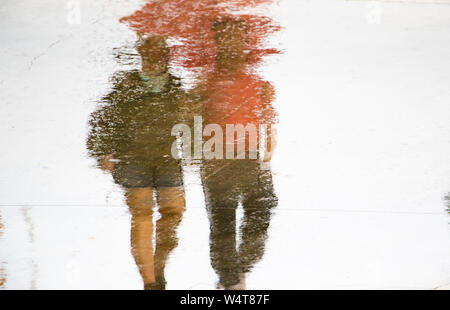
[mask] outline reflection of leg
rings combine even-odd
[[[202,180],[210,222],[210,254],[212,266],[219,277],[219,285],[227,290],[239,282],[239,265],[236,247],[236,210],[238,203],[238,178],[240,171],[234,168],[239,161],[206,161],[202,169]]]
[[[271,215],[271,209],[276,206],[277,202],[273,189],[271,174],[269,171],[258,172],[258,180],[253,187],[249,188],[245,194],[245,198],[243,203],[244,207],[244,218],[241,228],[241,244],[239,248],[239,256],[243,273],[249,272],[255,263],[256,263],[263,257]]]
[[[267,236],[267,231],[269,226],[270,216],[270,211],[262,206],[254,206],[257,208],[253,208],[247,205],[244,212],[244,219],[241,228],[241,244],[239,248],[239,253],[242,270],[242,272],[249,272],[253,265],[261,259],[264,253],[265,243]]]
[[[235,227],[236,223],[236,208],[227,208],[213,207],[211,212],[210,252],[212,265],[218,274],[220,279],[220,284],[226,288],[239,282],[236,270],[238,264],[236,248],[236,231]]]
[[[131,240],[132,254],[138,267],[144,282],[144,286],[155,282],[154,268],[153,247],[152,241],[153,233],[153,221],[152,219],[154,202],[153,199],[153,188],[134,188],[128,190],[126,194],[127,203],[129,207],[132,216],[131,229]]]
[[[239,282],[237,269],[238,265],[236,246],[236,212],[237,202],[230,198],[230,200],[221,202],[217,201],[213,202],[210,208],[210,253],[212,265],[219,277],[220,284],[225,288],[226,288]]]
[[[155,268],[156,284],[152,287],[155,289],[165,289],[165,283],[164,270],[167,259],[171,251],[177,246],[178,242],[176,231],[185,210],[185,200],[184,189],[181,185],[180,187],[172,187],[158,188],[158,203],[160,207],[159,211],[162,217],[157,221],[156,234]]]

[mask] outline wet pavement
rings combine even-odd
[[[450,5],[346,1],[201,1],[194,0],[149,2],[139,1],[45,1],[31,5],[24,1],[8,1],[0,8],[2,69],[0,87],[4,98],[1,105],[0,202],[0,288],[11,289],[431,289],[450,284],[450,224],[448,196],[450,189],[450,105],[450,44],[448,37]],[[254,126],[257,159],[251,158],[251,134],[241,152],[245,159],[212,159],[182,144],[186,131],[176,144],[171,131],[177,123],[186,125],[195,141],[195,124],[200,116],[205,125],[216,124],[213,155],[227,154],[229,144],[239,152],[238,144],[217,133],[228,125]],[[203,140],[213,142],[211,131]]]

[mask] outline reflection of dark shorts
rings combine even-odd
[[[122,165],[118,164],[114,170],[113,175],[114,181],[118,184],[126,188],[160,187],[177,187],[183,185],[182,170],[180,165],[176,164],[164,166],[146,167],[128,164]]]

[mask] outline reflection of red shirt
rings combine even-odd
[[[274,96],[273,86],[269,82],[261,80],[258,76],[243,72],[228,79],[223,79],[218,76],[213,74],[206,84],[206,96],[204,104],[204,124],[216,124],[220,125],[225,133],[227,124],[240,125],[246,126],[252,123],[256,128],[259,137],[259,125],[264,124],[269,125],[275,123],[276,114],[271,103]]]
[[[273,86],[269,82],[261,80],[257,75],[241,72],[229,78],[221,78],[218,74],[212,73],[210,77],[206,83],[204,107],[204,126],[211,124],[217,124],[221,126],[224,137],[224,147],[226,144],[226,124],[235,125],[240,124],[245,127],[250,124],[254,125],[256,132],[255,140],[259,146],[260,130],[260,125],[264,124],[269,126],[275,122],[276,114],[271,103],[274,96]],[[247,134],[245,140],[245,150],[250,152],[249,145],[249,137]],[[233,144],[236,144],[236,139]]]

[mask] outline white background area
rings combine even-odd
[[[272,164],[279,205],[274,212],[264,258],[247,277],[247,289],[430,289],[450,283],[450,220],[443,198],[450,190],[450,5],[329,0],[282,0],[270,12],[284,28],[278,39],[285,54],[267,60],[263,75],[277,88],[276,107],[280,116],[278,148]],[[139,8],[143,1],[105,0],[81,1],[81,24],[70,25],[67,21],[67,1],[45,0],[3,0],[0,5],[0,217],[4,228],[0,240],[0,268],[6,276],[6,289],[142,289],[142,283],[130,249],[130,217],[119,187],[88,158],[85,145],[88,118],[96,106],[96,100],[110,88],[109,77],[119,68],[112,50],[135,40],[135,34],[117,20]],[[215,289],[217,280],[209,258],[209,227],[200,180],[194,168],[186,172],[187,210],[179,230],[179,245],[170,257],[166,270],[167,289]]]

